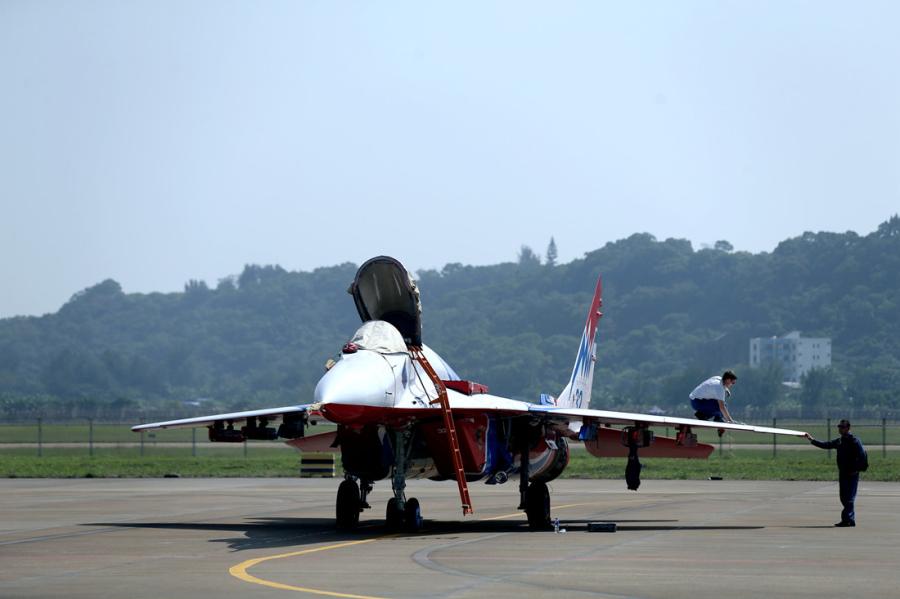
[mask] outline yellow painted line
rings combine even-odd
[[[248,573],[248,569],[263,562],[336,549],[373,542],[384,537],[377,537],[356,541],[346,542],[332,545],[271,556],[251,559],[247,560],[229,568],[229,573],[233,576],[246,582],[278,589],[335,597],[354,599],[384,599],[379,597],[342,593],[310,588],[288,585],[259,578]]]
[[[524,511],[508,514],[487,518],[482,518],[481,521],[487,521],[507,519],[513,518],[519,516],[526,516]],[[554,510],[562,509],[581,506],[590,505],[589,503],[575,503],[571,504],[566,504],[553,507]]]
[[[248,573],[247,569],[267,561],[303,555],[369,543],[386,537],[382,536],[363,540],[347,542],[315,548],[264,557],[250,559],[229,568],[229,573],[233,576],[246,582],[277,589],[351,599],[385,599],[380,597],[364,595],[349,594],[284,584],[259,578]],[[499,520],[522,516],[524,511],[504,515],[480,519],[484,521]],[[555,506],[556,510],[586,505],[590,503],[574,503]]]
[[[518,512],[514,513],[498,516],[486,518],[481,518],[480,521],[487,521],[507,519],[515,517],[524,515],[524,512]]]

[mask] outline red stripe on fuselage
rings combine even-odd
[[[355,404],[327,403],[320,408],[321,412],[326,419],[335,423],[351,426],[360,426],[368,424],[382,424],[390,426],[402,426],[412,421],[443,417],[440,408],[403,408],[376,406],[370,406]],[[468,408],[470,409],[453,408],[454,417],[467,415],[484,414],[486,410]],[[501,416],[523,415],[523,412],[515,411],[488,410],[492,415]]]

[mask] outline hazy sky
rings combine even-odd
[[[554,235],[562,263],[634,232],[690,239],[696,247],[727,238],[738,250],[771,251],[780,240],[811,230],[870,232],[900,207],[900,2],[555,2],[549,3],[80,1],[0,0],[0,317],[56,311],[76,291],[112,277],[128,292],[180,290],[189,278],[211,284],[253,262],[305,270],[389,253],[413,268],[439,268],[449,262],[487,264],[513,260],[524,243],[541,255]]]

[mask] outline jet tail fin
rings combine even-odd
[[[590,307],[574,367],[568,383],[557,398],[555,403],[556,407],[575,408],[589,408],[590,400],[594,368],[596,357],[596,334],[599,322],[602,315],[600,309],[602,305],[602,280],[599,276]]]

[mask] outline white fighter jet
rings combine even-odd
[[[485,385],[462,379],[440,356],[422,343],[421,308],[417,286],[405,268],[394,258],[379,256],[361,265],[349,290],[363,322],[316,386],[314,403],[145,424],[131,428],[135,431],[185,427],[208,427],[210,441],[231,442],[283,439],[301,451],[327,449],[340,452],[344,476],[337,490],[336,523],[341,530],[355,527],[375,481],[390,478],[394,495],[387,504],[385,520],[388,527],[417,531],[423,523],[418,499],[405,497],[406,479],[456,480],[464,515],[474,512],[467,484],[476,480],[498,485],[518,476],[519,504],[533,530],[550,527],[550,498],[547,483],[562,474],[569,461],[569,442],[581,442],[594,457],[628,456],[626,482],[635,491],[640,484],[639,453],[647,457],[706,458],[714,447],[698,443],[694,428],[709,428],[803,437],[802,431],[593,409],[589,407],[596,354],[596,334],[601,315],[601,283],[598,279],[571,375],[558,397],[542,395],[538,404],[491,395]],[[337,423],[337,431],[305,436],[310,416]],[[650,427],[671,427],[677,432],[675,439],[655,436]]]

